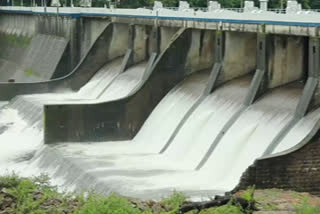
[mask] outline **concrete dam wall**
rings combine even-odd
[[[294,188],[300,191],[308,191],[319,194],[318,188],[314,188],[317,182],[318,157],[313,151],[317,146],[320,125],[319,102],[319,39],[305,35],[269,33],[263,27],[240,31],[217,29],[204,29],[201,24],[190,27],[180,26],[174,21],[171,26],[163,20],[157,21],[114,17],[70,17],[46,15],[19,14],[0,13],[0,26],[4,26],[5,20],[14,18],[17,24],[2,28],[15,30],[1,31],[1,43],[7,52],[0,54],[0,58],[6,68],[0,75],[0,99],[9,101],[0,111],[0,142],[12,142],[4,153],[0,152],[0,173],[9,169],[14,170],[26,176],[44,172],[64,186],[80,190],[93,188],[101,193],[108,194],[112,192],[142,198],[159,198],[175,190],[182,191],[191,196],[197,197],[220,194],[249,186]],[[42,63],[48,58],[41,51],[50,50],[51,45],[55,47],[50,53],[61,53],[43,67]],[[30,67],[41,72],[41,81],[25,70]],[[35,23],[29,27],[22,24],[20,16],[27,17],[26,22]],[[68,72],[61,67],[67,62],[73,64]],[[300,179],[304,175],[311,177],[306,182]],[[57,43],[65,42],[64,50]],[[8,78],[20,81],[8,83]],[[13,35],[15,39],[8,41],[9,35]]]

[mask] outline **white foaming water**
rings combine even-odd
[[[219,88],[201,104],[184,125],[183,127],[172,143],[168,150],[164,153],[164,158],[168,160],[179,168],[188,169],[195,169],[210,147],[224,126],[231,118],[240,109],[248,90],[251,78],[249,77],[245,77],[228,83]]]
[[[214,185],[213,187],[216,189],[230,190],[235,187],[239,180],[241,175],[249,165],[251,165],[255,159],[261,156],[272,141],[285,125],[292,119],[302,91],[302,86],[291,85],[290,86],[278,88],[272,91],[267,94],[246,110],[226,134],[220,142],[208,160],[207,164],[200,170],[203,171],[212,172],[210,179]]]
[[[168,170],[171,169],[186,169],[193,170],[204,156],[212,143],[229,119],[239,110],[247,92],[251,77],[245,77],[230,82],[216,90],[215,92],[204,100],[190,116],[171,143],[165,153],[160,155],[129,157],[122,155],[128,153],[158,153],[162,149],[169,139],[170,135],[165,135],[162,133],[172,133],[178,122],[177,118],[182,119],[182,115],[177,114],[176,112],[183,112],[184,101],[179,96],[175,102],[169,100],[164,102],[158,106],[155,116],[152,114],[133,142],[138,142],[126,148],[118,146],[116,153],[121,154],[114,163],[113,168],[128,168],[132,167],[142,169],[159,168]],[[104,145],[106,152],[103,153],[115,154],[114,143],[111,149],[111,145]],[[171,120],[163,121],[166,115],[172,115]],[[165,111],[172,105],[174,112]],[[170,92],[167,98],[175,94]],[[87,154],[93,152],[91,150],[84,152]],[[70,151],[75,150],[74,145],[69,145],[73,147]],[[176,113],[178,117],[174,117],[172,113]],[[168,132],[168,125],[172,132]],[[172,124],[173,119],[177,120]],[[156,134],[153,130],[157,130]],[[101,155],[101,151],[97,152]],[[185,89],[183,86],[181,89]]]
[[[112,61],[112,62],[107,64],[98,71],[85,86],[84,86],[76,93],[71,93],[71,92],[55,94],[56,93],[44,94],[39,94],[18,96],[10,101],[7,107],[8,108],[16,109],[19,113],[22,119],[27,121],[29,125],[34,125],[32,124],[38,123],[40,129],[42,125],[42,121],[43,107],[46,104],[65,103],[78,102],[82,99],[92,99],[96,98],[112,83],[115,78],[119,73],[122,60],[122,57]]]
[[[0,109],[4,106],[8,104],[9,103],[5,101],[1,101],[0,104]]]
[[[131,191],[149,191],[159,189],[174,188],[180,190],[193,190],[195,191],[211,189],[220,192],[228,191],[234,188],[243,172],[256,158],[260,157],[268,146],[279,132],[292,118],[301,93],[301,87],[289,86],[274,90],[263,97],[245,111],[222,139],[212,154],[203,168],[199,171],[185,171],[154,173],[154,176],[147,176],[137,178],[133,175],[122,176],[118,175],[111,176],[112,170],[105,170],[105,173],[110,173],[104,178],[104,182],[117,187],[121,192],[128,188],[134,189]],[[153,165],[153,162],[146,158],[143,167],[136,166],[136,167],[131,166],[130,170],[142,169],[148,165]],[[153,168],[148,167],[143,173],[146,173]],[[129,157],[126,162],[132,162]],[[190,155],[184,158],[192,158]],[[177,157],[177,161],[182,157]],[[193,151],[197,149],[195,146]],[[120,166],[117,163],[116,167]]]
[[[115,100],[124,97],[130,93],[138,84],[142,78],[147,65],[147,62],[143,62],[129,68],[127,71],[118,76],[115,80],[108,88],[99,98],[99,101],[111,100]]]
[[[0,140],[3,144],[1,151],[6,151],[6,156],[0,159],[0,171],[13,170],[20,172],[25,172],[24,168],[24,164],[19,161],[25,160],[24,155],[36,150],[42,145],[43,138],[42,129],[42,108],[44,104],[56,103],[58,100],[60,104],[66,101],[70,104],[70,98],[75,97],[75,94],[64,94],[60,95],[52,94],[44,94],[40,95],[29,95],[16,98],[6,108],[1,110],[0,116],[4,121],[0,121]],[[144,62],[130,68],[127,71],[115,78],[116,74],[109,70],[112,68],[116,69],[120,66],[119,59],[117,62],[105,67],[97,73],[97,77],[92,78],[96,85],[94,88],[91,82],[80,93],[87,98],[86,94],[90,94],[89,91],[97,95],[102,92],[104,92],[103,97],[99,101],[106,101],[120,98],[129,94],[132,89],[138,85],[144,73],[147,64]],[[111,92],[109,90],[103,91],[107,84],[110,85],[111,79],[114,79],[110,86]],[[7,159],[10,157],[14,160],[17,160],[15,165],[13,160],[11,165]],[[113,73],[109,75],[105,74],[109,71]],[[125,89],[121,90],[120,85]],[[21,159],[16,159],[21,156]],[[31,169],[30,173],[34,171]]]
[[[123,61],[123,57],[114,60],[110,63],[108,63],[100,69],[96,75],[94,75],[92,79],[84,86],[79,90],[77,94],[79,98],[91,99],[95,99],[100,96],[100,95],[120,73],[120,69],[122,61]]]
[[[41,132],[37,128],[33,127],[28,127],[27,123],[20,118],[16,110],[9,109],[5,109],[1,112],[0,123],[0,142],[3,144],[0,150],[0,173],[5,173],[9,169],[14,170],[16,164],[20,162],[26,161],[27,159],[32,157],[32,153],[38,148],[39,144],[39,140],[38,140],[41,136]]]
[[[187,112],[199,98],[205,88],[209,73],[205,72],[192,74],[170,91],[161,101],[156,107],[143,125],[138,133],[132,141],[110,142],[95,144],[95,147],[87,147],[87,144],[79,143],[81,144],[68,144],[67,149],[71,151],[80,151],[85,150],[85,153],[95,154],[100,155],[102,150],[105,153],[111,154],[154,153],[159,153],[164,146],[179,123]],[[169,118],[168,115],[172,115]]]
[[[66,157],[73,156],[78,164],[85,166],[96,162],[95,167],[85,167],[86,170],[84,174],[92,173],[97,175],[98,179],[106,183],[111,189],[115,188],[118,191],[132,191],[136,192],[143,191],[147,191],[171,187],[179,189],[179,187],[186,187],[192,191],[201,189],[202,190],[210,189],[210,186],[204,176],[194,171],[179,171],[176,173],[169,170],[174,168],[179,170],[189,168],[188,164],[193,163],[192,170],[199,162],[214,139],[207,131],[217,128],[221,129],[226,122],[239,107],[244,98],[249,86],[249,78],[247,77],[242,79],[231,82],[217,90],[216,95],[212,95],[200,104],[198,108],[186,123],[188,126],[181,129],[184,133],[193,132],[191,140],[184,138],[178,138],[178,142],[172,141],[173,145],[180,146],[182,151],[176,150],[176,155],[170,152],[170,155],[136,156],[123,156],[122,153],[127,153],[128,148],[123,147],[118,148],[117,152],[119,155],[107,156],[115,151],[113,148],[114,144],[110,145],[104,144],[88,144],[84,145],[74,144],[65,144],[58,148]],[[161,124],[163,113],[174,115],[166,111],[168,106],[183,107],[183,105],[177,105],[177,101],[173,103],[168,98],[176,92],[176,87],[166,98],[165,105],[161,105],[162,111],[157,107],[157,114],[150,117],[150,121],[156,124],[146,123],[149,126],[155,128],[161,132],[162,127],[165,130],[166,123]],[[139,147],[139,142],[133,143],[129,148],[134,150],[137,153],[143,153],[148,142],[152,148],[152,142],[140,137],[138,138],[144,147]],[[65,169],[60,168],[51,173],[63,175]],[[210,110],[217,111],[222,103],[225,107],[224,111],[220,111],[216,114]],[[168,136],[163,143],[158,142],[162,147],[155,146],[156,150],[159,151],[167,141]],[[208,122],[203,126],[199,126],[199,120]],[[48,157],[40,157],[38,162],[42,163]],[[184,146],[190,146],[189,153],[184,151]],[[77,154],[87,159],[80,162]],[[178,87],[186,86],[190,82],[186,81]],[[193,157],[192,150],[201,156]],[[182,140],[189,140],[184,144],[180,143]],[[223,120],[216,124],[214,120]],[[151,128],[144,127],[144,131]],[[195,115],[200,114],[200,119]],[[189,127],[189,123],[195,124]],[[220,130],[216,130],[216,136]],[[136,145],[138,149],[132,149]],[[68,178],[69,182],[74,179]],[[71,181],[70,186],[75,184]],[[185,180],[190,177],[192,180]],[[197,135],[198,131],[202,134]],[[185,96],[179,96],[180,99]],[[203,137],[207,134],[207,138]]]
[[[290,131],[275,149],[273,152],[273,154],[285,151],[286,150],[290,149],[295,146],[303,140],[310,132],[315,126],[318,121],[320,120],[320,109],[316,109],[318,110],[313,111],[308,114],[297,123]]]
[[[145,194],[149,192],[168,189],[175,189],[185,191],[219,190],[213,193],[231,190],[237,183],[241,175],[245,170],[256,158],[260,157],[272,140],[292,117],[302,88],[294,86],[283,87],[272,91],[264,96],[242,114],[221,140],[206,164],[200,171],[192,170],[199,162],[223,126],[239,108],[248,87],[246,81],[235,81],[223,86],[203,101],[187,121],[165,153],[161,155],[138,156],[124,155],[130,152],[139,154],[148,152],[155,153],[159,151],[167,141],[175,128],[188,110],[197,99],[203,89],[201,80],[186,81],[174,89],[162,100],[133,141],[131,146],[120,145],[114,148],[115,143],[89,144],[66,144],[55,147],[55,149],[65,155],[55,156],[50,152],[40,151],[35,162],[29,167],[30,171],[37,166],[42,165],[51,176],[61,178],[60,182],[75,187],[82,178],[85,182],[84,186],[99,186],[99,182],[109,185],[109,189],[120,193]],[[118,76],[103,96],[103,100],[119,98],[133,90],[139,82],[143,73],[132,68],[133,77],[128,73]],[[277,152],[295,145],[290,140],[297,136],[295,132],[299,132],[296,142],[308,133],[320,117],[318,109],[299,122],[278,147]],[[16,122],[4,132],[19,133],[23,138],[26,125],[16,113],[16,112],[5,112],[15,118],[1,122],[9,127],[11,120]],[[23,155],[32,152],[39,144],[26,148],[22,148],[22,153],[13,149],[19,148],[22,140],[19,144],[12,143],[12,152]],[[30,135],[30,140],[34,139],[39,141],[40,137],[34,132],[26,130]],[[4,170],[2,159],[0,159],[0,170]],[[2,137],[8,141],[5,133]],[[13,158],[12,164],[18,159]],[[9,155],[5,160],[13,157]],[[174,171],[169,169],[175,169],[180,171]],[[123,88],[124,84],[128,88]]]

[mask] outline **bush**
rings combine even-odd
[[[102,196],[94,194],[90,194],[84,206],[74,213],[79,214],[139,214],[142,212],[138,209],[133,207],[131,203],[126,199],[118,196],[114,194],[111,195],[106,198]]]
[[[304,198],[302,203],[297,205],[295,205],[295,212],[298,214],[320,214],[320,205],[316,206],[312,206],[312,205],[308,203],[308,198],[306,198],[308,197]]]
[[[215,208],[211,208],[206,210],[201,211],[200,214],[242,214],[244,213],[241,207],[232,205],[231,201],[230,203],[227,204],[220,207]]]
[[[174,191],[172,195],[168,198],[164,199],[161,201],[165,206],[170,207],[173,209],[177,209],[178,208],[186,201],[187,197],[182,193],[181,193]]]

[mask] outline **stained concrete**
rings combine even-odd
[[[68,90],[77,91],[104,65],[111,60],[125,54],[127,47],[128,40],[127,25],[123,24],[109,24],[99,36],[97,40],[87,53],[85,57],[81,60],[77,67],[68,75],[54,80],[36,83],[21,83],[17,84],[11,83],[0,83],[0,100],[7,100],[11,99],[15,96],[24,94],[53,92],[61,90]],[[126,30],[123,33],[122,30]]]
[[[200,70],[206,67],[210,68],[213,64],[211,60],[199,65],[199,61],[193,57],[212,56],[212,47],[209,53],[204,48],[203,40],[207,38],[201,35],[198,30],[186,29],[180,29],[173,37],[170,44],[166,50],[162,52],[152,68],[151,72],[137,90],[129,96],[122,99],[109,102],[92,105],[50,105],[45,107],[45,115],[46,119],[45,126],[45,143],[51,143],[65,141],[73,142],[74,141],[96,141],[117,140],[132,139],[140,128],[153,109],[164,96],[171,89],[189,73],[197,70],[196,67]],[[192,56],[196,63],[191,62],[188,56]]]

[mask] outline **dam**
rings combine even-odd
[[[295,0],[289,1],[285,10],[268,10],[266,0],[261,0],[258,8],[250,1],[245,1],[244,9],[222,9],[218,2],[211,1],[207,8],[191,8],[187,2],[180,2],[179,8],[166,8],[159,2],[155,2],[154,7],[133,9],[81,7],[37,6],[0,6],[0,173],[4,174],[13,171],[24,176],[30,176],[46,173],[58,185],[71,191],[94,190],[105,195],[115,192],[121,195],[146,199],[162,198],[176,190],[195,198],[209,197],[234,191],[254,185],[258,188],[269,188],[274,187],[309,192],[320,196],[320,137],[320,105],[319,91],[320,69],[320,12],[316,10],[303,10]]]

